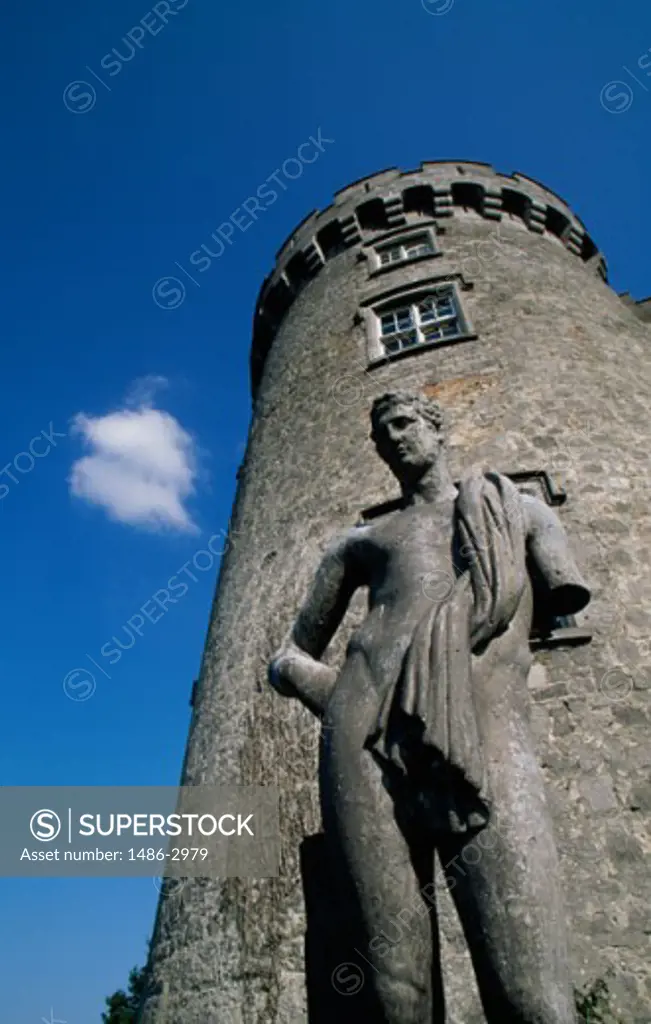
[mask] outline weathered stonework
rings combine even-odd
[[[141,1024],[306,1024],[304,898],[299,867],[299,844],[320,828],[316,790],[317,726],[306,711],[274,694],[266,682],[266,666],[290,624],[328,539],[357,521],[364,510],[396,496],[395,484],[367,441],[368,413],[373,397],[393,388],[420,389],[441,399],[449,418],[452,474],[477,461],[505,472],[545,469],[569,496],[560,514],[594,598],[578,622],[592,631],[592,642],[582,647],[538,650],[529,680],[532,722],[553,813],[569,912],[574,978],[578,987],[613,970],[612,999],[627,1024],[648,1024],[651,1000],[650,951],[651,752],[648,743],[651,676],[651,526],[649,477],[651,372],[648,305],[614,294],[605,281],[605,263],[578,219],[560,198],[526,177],[503,177],[484,164],[432,163],[406,175],[392,169],[342,190],[329,210],[309,216],[280,250],[277,267],[263,287],[256,313],[252,361],[254,412],[198,686],[183,778],[185,784],[215,782],[278,783],[282,789],[283,869],[279,879],[190,882],[161,899],[151,961],[151,984]],[[412,352],[369,369],[365,308],[384,289],[453,278],[476,337]],[[454,911],[446,903],[444,954],[450,1022],[480,1024],[483,1020]],[[367,244],[400,227],[435,221],[438,253],[373,276]],[[358,593],[340,634],[345,636],[363,613],[364,597]],[[333,666],[343,658],[343,640],[325,656]]]

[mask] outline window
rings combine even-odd
[[[376,251],[379,265],[382,267],[434,253],[435,249],[430,231],[420,234],[385,245],[378,247]]]
[[[463,336],[467,330],[453,287],[449,286],[419,297],[415,302],[379,312],[380,338],[385,354],[392,354],[422,344]]]
[[[398,245],[384,248],[378,251],[379,261],[381,266],[385,266],[395,262],[398,262],[405,258],[403,252],[402,246]]]

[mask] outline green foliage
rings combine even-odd
[[[142,995],[145,987],[145,968],[134,968],[129,973],[128,984],[128,993],[121,990],[116,991],[112,996],[106,998],[107,1012],[102,1013],[102,1024],[134,1024]]]
[[[611,996],[607,983],[603,978],[599,978],[589,987],[581,992],[575,989],[575,1002],[579,1024],[625,1024],[622,1020],[611,1008]]]

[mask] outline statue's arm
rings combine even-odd
[[[523,494],[528,554],[546,587],[553,614],[566,615],[579,611],[589,602],[591,594],[574,560],[566,533],[553,509],[537,498]]]
[[[351,598],[359,583],[352,561],[350,540],[351,534],[347,533],[331,542],[322,559],[309,592],[288,635],[270,663],[268,674],[270,683],[281,695],[299,698],[315,715],[322,716],[338,675],[335,670],[319,661],[343,618]]]

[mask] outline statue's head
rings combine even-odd
[[[443,410],[437,402],[422,394],[400,391],[385,393],[374,401],[371,411],[372,430],[370,435],[375,444],[378,453],[401,483],[410,483],[422,476],[441,456],[445,442]]]

